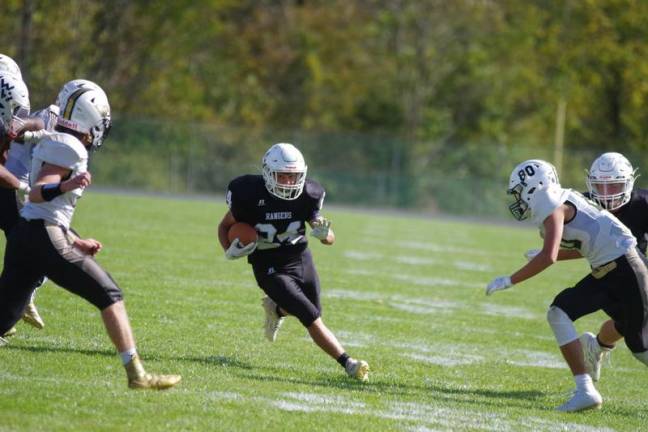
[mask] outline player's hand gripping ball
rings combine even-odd
[[[251,254],[256,249],[258,236],[255,229],[246,223],[238,222],[231,226],[228,232],[228,239],[231,243],[225,254],[227,258],[233,260]]]

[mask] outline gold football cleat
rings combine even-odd
[[[368,380],[369,366],[367,362],[362,360],[348,359],[345,369],[349,376],[363,382]]]
[[[34,303],[30,302],[25,309],[23,313],[22,320],[34,327],[38,329],[43,329],[45,325],[43,320],[40,315]]]
[[[128,378],[128,387],[134,389],[151,389],[160,390],[167,389],[176,385],[181,381],[181,375],[162,375],[150,374],[146,372],[138,355],[135,355],[128,364],[125,365]]]
[[[16,328],[15,327],[11,327],[4,335],[1,335],[6,338],[6,337],[10,337],[15,335],[17,332]]]

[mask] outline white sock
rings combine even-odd
[[[576,384],[577,389],[579,390],[583,390],[587,391],[593,388],[593,383],[591,377],[587,374],[583,374],[579,375],[575,375],[574,377]]]
[[[120,356],[122,361],[123,366],[124,365],[128,364],[131,360],[137,353],[137,351],[135,347],[133,347],[124,352],[120,352]]]

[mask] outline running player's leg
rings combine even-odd
[[[54,282],[65,289],[80,296],[97,307],[101,312],[102,319],[111,340],[117,349],[127,373],[129,388],[166,389],[176,384],[181,380],[179,375],[153,375],[146,373],[138,356],[132,331],[122,297],[122,292],[110,275],[90,256],[82,253],[72,245],[72,241],[60,227],[42,223],[38,228],[40,232],[39,240],[43,251],[46,275]]]

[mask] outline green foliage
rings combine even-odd
[[[95,80],[108,91],[115,116],[114,147],[121,155],[100,155],[99,178],[112,184],[178,190],[222,190],[229,177],[242,169],[254,171],[264,150],[275,141],[293,141],[305,150],[312,172],[328,180],[335,200],[412,207],[421,205],[452,212],[460,211],[443,196],[459,197],[455,184],[501,185],[521,156],[552,159],[558,103],[566,102],[565,147],[562,178],[570,186],[582,188],[582,171],[599,152],[614,150],[632,155],[636,166],[644,166],[648,139],[648,83],[648,2],[627,0],[579,1],[441,1],[431,0],[235,1],[231,0],[129,1],[69,0],[54,2],[9,0],[0,3],[0,48],[19,62],[31,91],[32,107],[39,108],[53,101],[62,83],[77,76]],[[476,209],[461,205],[461,212],[472,213]],[[479,195],[497,196],[495,189]]]

